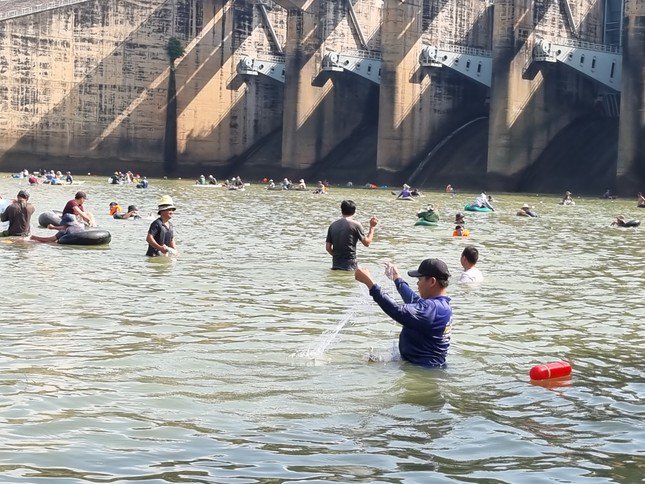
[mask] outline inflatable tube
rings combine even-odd
[[[641,222],[638,220],[631,220],[626,222],[620,227],[637,227],[639,226]]]
[[[76,232],[64,235],[58,240],[58,244],[75,245],[102,245],[109,244],[111,240],[111,235],[108,231],[102,230],[88,230],[80,232]]]
[[[438,222],[434,222],[428,221],[423,218],[419,218],[415,224],[413,225],[418,226],[438,226]]]
[[[430,211],[426,210],[422,210],[418,212],[417,213],[416,215],[419,219],[423,219],[429,222],[438,222],[439,220],[439,216],[434,210]]]
[[[127,213],[118,213],[118,212],[113,215],[113,219],[118,220],[134,220],[142,218],[138,215],[133,215],[129,217],[126,218]]]
[[[39,225],[46,228],[49,224],[56,225],[60,225],[61,222],[62,212],[58,211],[48,211],[40,214],[38,218]]]
[[[476,205],[465,205],[463,210],[474,212],[491,212],[494,211],[487,207],[480,207]]]

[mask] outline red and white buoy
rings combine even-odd
[[[568,362],[562,361],[533,366],[529,373],[531,380],[543,380],[567,376],[571,374],[572,368]]]

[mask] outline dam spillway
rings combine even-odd
[[[644,101],[645,81],[644,1],[615,1],[422,0],[151,0],[20,0],[0,2],[0,170],[37,169],[56,163],[73,170],[111,171],[125,167],[149,174],[211,172],[219,176],[233,170],[276,174],[290,172],[363,182],[360,176],[436,186],[446,183],[502,190],[614,189],[630,195],[645,185]],[[171,70],[166,48],[169,38],[179,38],[186,51]],[[169,98],[176,103],[176,112],[168,110]],[[169,166],[168,146],[172,146],[174,158]]]

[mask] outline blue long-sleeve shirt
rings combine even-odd
[[[405,304],[399,304],[383,291],[379,285],[375,284],[370,290],[370,295],[386,314],[403,326],[402,330],[399,336],[399,350],[403,359],[415,364],[428,367],[444,367],[449,346],[452,323],[452,310],[450,306],[450,298],[446,296],[424,299],[414,292],[401,277],[394,281],[397,289]]]

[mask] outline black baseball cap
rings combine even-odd
[[[422,261],[417,270],[408,271],[408,275],[411,277],[434,277],[439,280],[448,280],[451,275],[445,262],[439,259],[428,258]]]
[[[29,194],[26,190],[20,190],[17,195],[18,198],[29,199],[30,195]]]

